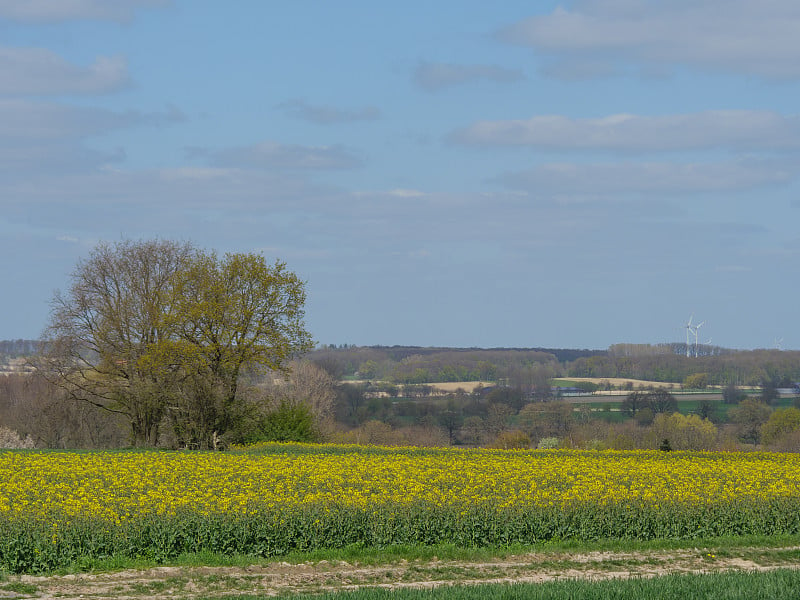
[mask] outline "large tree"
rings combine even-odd
[[[769,421],[772,410],[768,405],[755,398],[746,398],[737,405],[728,411],[729,419],[736,424],[739,437],[743,442],[757,444],[761,441],[761,434],[762,426]]]
[[[305,296],[304,283],[281,262],[268,265],[263,256],[252,254],[228,254],[221,258],[214,253],[199,253],[186,268],[176,273],[174,311],[165,317],[175,335],[161,344],[157,360],[162,363],[177,361],[188,375],[170,415],[182,442],[203,447],[215,445],[215,440],[233,427],[240,407],[239,382],[245,369],[259,368],[287,372],[287,362],[311,348],[312,343],[303,323]]]
[[[662,387],[660,387],[647,393],[646,398],[649,407],[655,415],[662,413],[671,414],[678,411],[678,406],[676,398],[666,389]]]
[[[304,284],[280,262],[269,266],[260,254],[229,254],[221,258],[214,253],[199,251],[191,245],[164,241],[122,242],[115,245],[101,244],[74,270],[70,292],[54,296],[51,324],[46,333],[46,366],[71,393],[104,409],[124,415],[130,421],[132,441],[139,446],[156,444],[161,423],[168,418],[181,445],[209,448],[236,423],[239,380],[245,369],[261,367],[280,371],[293,356],[311,348],[310,337],[303,324],[305,295]]]
[[[627,395],[627,396],[622,402],[620,408],[621,412],[632,418],[635,418],[637,413],[646,408],[650,407],[646,392],[634,391]]]
[[[176,274],[187,267],[196,250],[190,244],[159,240],[134,242],[126,240],[113,245],[101,243],[92,250],[87,258],[79,261],[71,276],[71,286],[65,293],[56,292],[52,301],[50,323],[44,334],[42,372],[75,397],[108,411],[123,415],[130,423],[132,442],[136,445],[155,444],[166,405],[165,391],[171,387],[166,382],[175,372],[154,364],[149,355],[155,345],[172,335],[163,317],[172,311],[173,289]]]

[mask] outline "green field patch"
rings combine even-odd
[[[606,600],[610,598],[617,600],[640,600],[644,598],[657,598],[661,600],[712,599],[717,600],[794,599],[800,584],[800,571],[784,569],[765,573],[724,573],[703,575],[691,574],[673,574],[650,578],[617,579],[594,582],[574,579],[567,577],[562,581],[551,581],[543,583],[523,583],[469,586],[442,586],[432,589],[370,589],[313,595],[302,595],[290,596],[290,600],[442,600]],[[250,596],[238,596],[240,600],[251,598]]]

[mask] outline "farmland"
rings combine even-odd
[[[290,598],[352,600],[440,598],[444,600],[536,598],[581,600],[659,598],[704,598],[748,600],[753,598],[788,599],[800,583],[800,572],[793,568],[798,556],[797,547],[732,547],[730,538],[717,546],[657,549],[639,543],[627,551],[546,548],[515,554],[507,552],[460,552],[440,547],[423,554],[398,551],[389,553],[348,551],[334,555],[295,555],[272,561],[239,558],[212,566],[186,562],[151,568],[103,570],[78,574],[8,576],[0,582],[0,598],[22,592],[27,597],[71,599],[88,598],[194,599],[231,598],[256,600],[278,595]]]
[[[631,451],[627,452],[397,449],[335,445],[276,444],[230,453],[133,452],[55,452],[11,451],[0,454],[0,566],[10,572],[45,571],[89,560],[117,556],[163,562],[187,553],[207,552],[268,557],[343,547],[385,548],[396,545],[429,546],[446,543],[466,548],[531,545],[561,541],[692,539],[749,535],[788,535],[800,533],[800,456],[794,454]]]

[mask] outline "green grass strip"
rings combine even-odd
[[[581,580],[567,580],[533,584],[488,585],[472,586],[446,586],[433,589],[385,589],[367,588],[353,591],[285,596],[285,600],[521,600],[640,600],[644,598],[657,598],[661,600],[711,599],[720,600],[788,600],[797,598],[800,587],[800,570],[780,569],[768,572],[752,573],[726,573],[703,575],[668,575],[651,578],[615,579],[596,582]],[[234,600],[254,600],[263,596],[242,595],[225,597]],[[208,597],[204,600],[216,600],[217,597]]]

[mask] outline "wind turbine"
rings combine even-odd
[[[687,324],[685,325],[686,331],[686,356],[690,358],[690,333],[693,329],[692,325],[693,313],[689,319]]]
[[[783,338],[776,338],[775,341],[774,345],[777,350],[782,350],[782,346],[781,345],[783,341]]]
[[[706,322],[704,321],[700,323],[693,327],[693,330],[695,338],[695,358],[699,357],[698,356],[698,331],[701,326]]]

